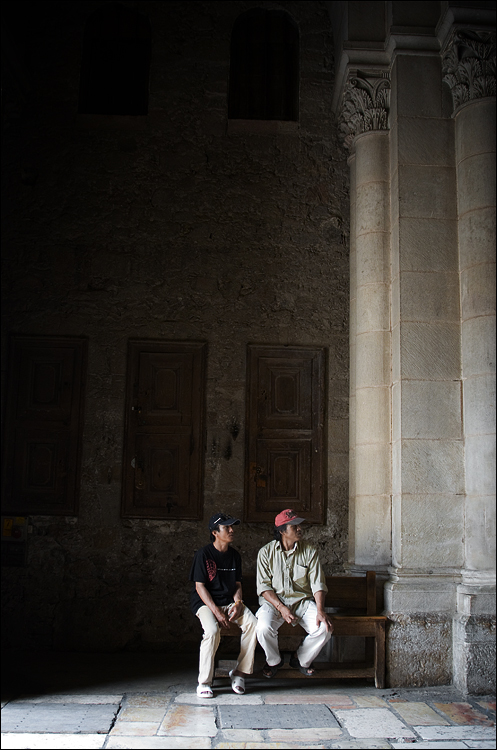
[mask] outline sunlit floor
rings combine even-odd
[[[260,672],[263,660],[258,654],[254,677],[246,680],[246,694],[240,697],[232,692],[227,670],[235,663],[221,657],[219,670],[213,686],[215,698],[202,700],[196,696],[197,672],[197,655],[170,655],[162,653],[126,653],[104,654],[66,653],[18,653],[4,655],[2,662],[2,748],[228,748],[392,748],[408,746],[418,748],[495,748],[495,696],[463,696],[451,687],[407,689],[376,689],[370,680],[264,679]]]

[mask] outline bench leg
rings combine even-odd
[[[365,637],[365,660],[368,665],[374,664],[375,644],[375,637]]]
[[[385,684],[385,623],[377,623],[376,629],[375,642],[374,667],[375,667],[375,684],[376,688],[384,688]]]

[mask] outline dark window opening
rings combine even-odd
[[[148,87],[151,50],[151,33],[148,18],[131,9],[112,4],[96,12],[88,19],[84,36],[80,84],[79,112],[86,114],[123,115],[146,115],[148,111]]]
[[[245,12],[237,19],[233,28],[231,40],[229,98],[229,119],[298,120],[299,88],[299,33],[297,25],[286,11],[256,9]]]
[[[77,515],[78,504],[87,354],[87,342],[86,338],[70,337],[16,336],[11,339],[9,361],[5,434],[4,469],[2,479],[2,512],[20,515],[39,514],[50,515]]]

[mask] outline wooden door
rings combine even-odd
[[[192,342],[131,341],[128,350],[128,377],[126,407],[122,513],[124,517],[187,519],[200,519],[202,515],[202,469],[204,438],[205,361],[206,344]]]
[[[245,520],[273,522],[276,514],[287,507],[297,511],[310,522],[323,523],[325,506],[324,457],[324,416],[325,352],[323,348],[298,347],[281,347],[248,345],[247,361],[247,411],[246,418],[247,442]]]
[[[19,514],[76,515],[78,507],[80,462],[83,421],[83,409],[87,354],[87,340],[73,337],[35,337],[13,336],[11,340],[8,377],[4,463],[4,488],[2,506],[5,511]]]

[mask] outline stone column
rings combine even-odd
[[[458,587],[457,606],[453,632],[454,682],[462,690],[473,693],[487,693],[495,689],[495,352],[495,33],[458,29],[448,39],[443,60],[444,79],[451,89],[454,107],[456,156],[462,344],[463,410],[466,494],[465,510],[464,558],[461,583]]]
[[[350,530],[355,528],[356,467],[355,463],[356,455],[356,356],[357,292],[356,237],[356,160],[355,151],[353,150],[348,160],[350,175],[350,285],[349,340],[349,376],[350,380],[349,385],[349,521],[348,560],[349,564],[353,563],[355,555],[355,536]]]
[[[416,50],[396,48],[392,62],[391,131],[392,251],[392,507],[392,566],[385,590],[385,609],[391,621],[387,647],[388,678],[390,686],[450,684],[452,676],[452,619],[455,608],[456,584],[462,562],[464,486],[461,404],[460,328],[457,252],[457,221],[453,121],[443,111],[441,59],[438,51],[425,48],[425,40],[419,38]]]
[[[390,83],[385,73],[350,71],[344,91],[341,129],[347,143],[355,153],[351,158],[351,392],[351,454],[349,540],[349,568],[353,572],[367,569],[386,570],[391,560],[390,370],[391,344],[389,307],[390,285],[390,208],[388,118]]]

